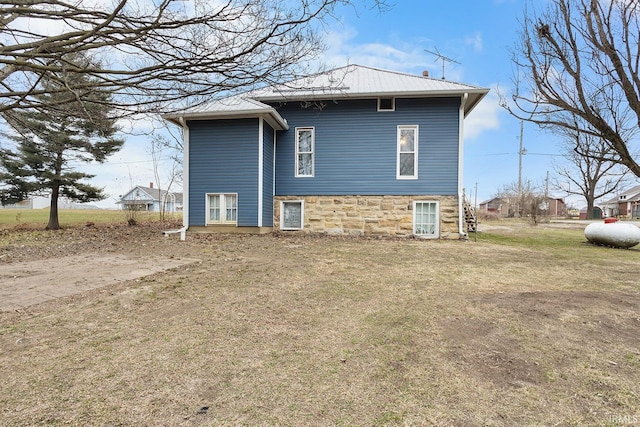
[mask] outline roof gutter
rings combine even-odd
[[[459,113],[459,140],[458,163],[458,212],[459,234],[459,238],[463,239],[467,237],[467,233],[464,231],[463,224],[463,199],[464,195],[463,182],[463,167],[464,145],[464,128],[465,108],[468,98],[468,93],[464,93],[461,98],[461,101]]]

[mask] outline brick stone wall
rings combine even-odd
[[[413,204],[414,200],[425,201],[440,201],[440,238],[447,239],[456,239],[460,238],[458,231],[458,207],[457,196],[428,196],[275,196],[274,201],[274,230],[280,230],[280,202],[290,200],[304,200],[304,225],[303,232],[312,233],[323,233],[341,235],[376,235],[407,236],[412,234],[413,228]]]

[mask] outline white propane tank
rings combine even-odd
[[[587,226],[584,231],[585,236],[588,241],[594,244],[619,248],[629,248],[640,244],[640,228],[635,225],[631,224],[616,222],[610,222],[608,223],[592,223]]]

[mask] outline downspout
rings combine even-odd
[[[189,227],[189,153],[189,130],[185,118],[180,116],[179,121],[182,127],[183,147],[183,221],[183,227],[178,230],[180,233],[180,238],[183,242],[186,237],[186,231]]]
[[[257,225],[260,229],[263,225],[263,206],[264,164],[263,166],[264,158],[264,119],[261,115],[259,118],[258,155],[258,200]]]
[[[468,236],[464,230],[463,225],[463,197],[464,193],[463,188],[463,168],[464,146],[464,108],[468,99],[468,93],[464,93],[461,99],[459,114],[459,140],[458,163],[458,202],[459,238],[462,239]]]
[[[271,219],[272,229],[276,228],[274,221],[275,218],[276,204],[275,198],[276,194],[276,148],[277,136],[277,132],[274,128],[273,135],[273,153],[272,176],[272,196],[271,198],[272,202],[272,206]]]

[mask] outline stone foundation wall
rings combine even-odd
[[[430,196],[275,196],[274,201],[274,230],[280,230],[280,202],[288,200],[304,200],[304,225],[303,232],[312,233],[323,233],[339,235],[376,235],[407,236],[413,234],[413,204],[414,200],[425,201],[439,201],[440,219],[440,238],[447,239],[460,239],[458,223],[458,204],[456,196]]]

